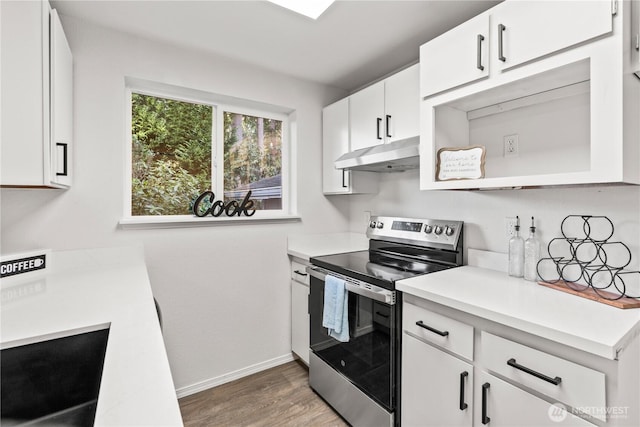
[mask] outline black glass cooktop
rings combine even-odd
[[[395,281],[446,269],[453,266],[427,262],[421,262],[387,256],[368,251],[358,251],[310,258],[312,264],[325,269],[388,289],[395,289]]]

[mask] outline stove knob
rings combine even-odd
[[[438,235],[442,234],[443,230],[441,226],[436,226],[434,230],[434,232],[437,236]]]
[[[383,223],[379,221],[377,224],[377,228],[380,229],[382,229],[384,224]]]
[[[445,229],[445,234],[448,236],[452,236],[454,233],[454,228],[449,226],[446,226]]]
[[[371,221],[369,225],[369,227],[373,229],[376,228],[376,223],[375,221]]]
[[[430,225],[426,225],[424,231],[426,234],[430,234],[433,230],[433,227]]]

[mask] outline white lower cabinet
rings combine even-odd
[[[309,276],[306,272],[306,264],[293,260],[291,262],[291,349],[305,364],[309,365],[309,349],[310,345],[309,330],[309,317],[308,308],[309,286]]]
[[[485,372],[479,372],[476,381],[474,403],[478,409],[474,425],[486,425],[492,427],[513,427],[573,426],[594,427],[590,423],[569,413],[563,405],[558,403],[552,404],[516,387]]]
[[[450,355],[404,332],[403,338],[402,389],[402,426],[472,426],[473,404],[472,394],[473,386],[473,366]]]
[[[549,353],[532,348],[488,332],[484,329],[516,332],[503,325],[498,325],[456,312],[432,312],[430,302],[404,294],[403,317],[401,399],[401,424],[406,427],[435,426],[541,427],[562,425],[569,426],[595,426],[591,422],[577,416],[573,408],[605,408],[607,404],[605,374]],[[605,423],[610,422],[595,409],[592,416]]]

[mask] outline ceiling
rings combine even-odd
[[[266,1],[222,0],[137,1],[53,0],[52,4],[60,14],[72,16],[106,27],[170,44],[209,52],[243,61],[269,70],[351,91],[418,60],[420,45],[498,3],[498,1],[462,0],[415,0],[411,1],[395,0],[382,1],[338,0],[316,21]]]

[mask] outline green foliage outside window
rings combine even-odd
[[[132,98],[132,198],[131,205],[132,215],[189,215],[189,200],[204,191],[210,189],[212,184],[211,169],[211,159],[213,107],[133,93]]]
[[[230,112],[224,112],[224,193],[252,190],[257,209],[266,209],[281,208],[282,189],[279,179],[276,180],[278,186],[271,189],[268,195],[259,196],[265,190],[262,184],[267,185],[265,180],[269,178],[280,178],[282,170],[281,160],[282,136],[282,121],[278,120],[239,114]],[[227,200],[234,198],[225,196]]]
[[[203,192],[209,190],[221,190],[212,181],[212,152],[214,108],[209,105],[192,103],[133,93],[132,100],[132,191],[131,209],[132,216],[157,215],[191,215],[190,202]],[[223,194],[216,194],[216,199],[241,199],[251,190],[256,209],[282,209],[282,121],[224,111],[223,116],[223,149],[224,153],[223,166]]]

